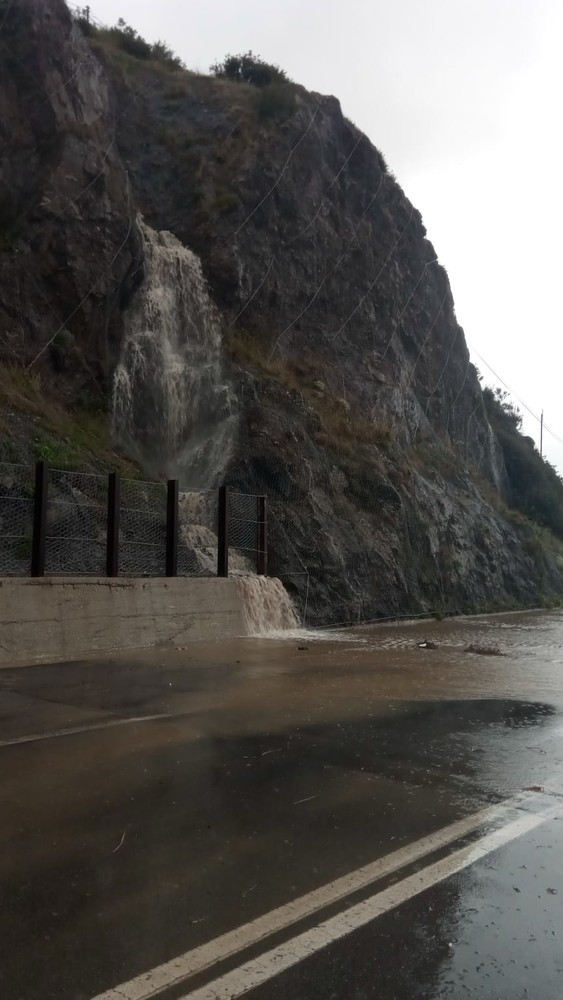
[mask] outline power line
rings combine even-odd
[[[525,402],[516,392],[514,392],[506,382],[492,367],[477,350],[474,349],[474,353],[479,359],[489,370],[494,376],[528,413],[541,425],[542,420]],[[543,425],[548,432],[559,444],[563,445],[563,438],[548,427],[544,420]]]

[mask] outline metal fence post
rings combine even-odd
[[[220,486],[218,493],[218,524],[217,528],[218,546],[218,554],[217,577],[228,577],[229,533],[228,529],[229,513],[229,491],[227,486]]]
[[[34,506],[31,563],[31,577],[43,577],[45,573],[46,551],[47,508],[48,500],[48,466],[44,461],[36,462],[35,473]]]
[[[257,575],[267,575],[267,496],[257,496]]]
[[[119,544],[120,500],[120,478],[118,472],[111,472],[108,477],[107,527],[106,558],[106,577],[117,577],[119,572]]]
[[[179,499],[179,483],[177,479],[167,481],[167,488],[166,540],[166,577],[177,577],[178,551],[179,509],[178,505]]]

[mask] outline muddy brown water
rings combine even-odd
[[[238,729],[264,729],[316,719],[351,717],[370,711],[386,714],[395,702],[507,699],[523,702],[543,702],[558,710],[563,707],[563,611],[538,611],[438,621],[411,622],[326,631],[295,630],[236,640],[193,643],[185,647],[140,651],[78,663],[47,665],[0,671],[0,691],[15,698],[29,698],[69,706],[55,724],[77,725],[95,722],[100,712],[129,716],[184,713],[205,719],[205,728],[230,725]],[[5,713],[2,736],[9,737],[36,731],[39,721],[29,728],[30,705],[24,700],[21,712]],[[465,651],[470,647],[495,648],[501,655],[484,655]]]
[[[480,697],[486,694],[495,697],[552,697],[558,704],[563,702],[563,611],[534,611],[490,616],[384,624],[330,631],[299,631],[252,639],[253,659],[261,660],[265,673],[276,668],[276,660],[280,669],[291,670],[300,667],[332,669],[336,674],[341,667],[348,674],[371,672],[381,695],[392,697],[423,698]],[[470,651],[470,647],[497,652],[501,655],[487,655]]]

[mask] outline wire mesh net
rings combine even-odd
[[[258,551],[258,512],[257,499],[255,495],[231,492],[229,498],[229,542],[232,547],[242,552],[249,553],[255,556]]]
[[[119,548],[119,575],[142,577],[147,576],[164,576],[166,567],[166,507],[167,497],[165,484],[131,480],[123,480],[121,484]]]
[[[107,497],[107,477],[93,474],[49,469],[48,478],[48,496],[45,571],[47,575],[103,576],[105,571]]]
[[[217,571],[218,540],[217,535],[217,493],[213,490],[193,490],[187,487],[180,487],[179,495],[178,576],[214,576]]]
[[[108,480],[107,475],[48,469],[45,571],[47,575],[102,576],[106,571]],[[164,483],[122,480],[120,486],[119,532],[119,576],[164,576],[166,571],[167,489]],[[32,548],[35,471],[33,467],[0,462],[0,575],[29,575]],[[180,576],[213,576],[217,574],[218,552],[218,490],[193,489],[183,485],[179,490],[178,513],[178,556],[177,571]],[[256,572],[259,541],[259,498],[254,495],[234,492],[230,494],[228,531],[230,573],[250,574]]]
[[[295,544],[296,534],[296,515],[297,507],[295,503],[288,503],[277,498],[268,498],[267,506],[268,514],[268,573],[282,581],[292,600],[301,623],[306,625],[312,608],[313,595],[310,586],[310,567],[303,561]]]
[[[0,463],[0,575],[12,576],[28,575],[30,571],[34,500],[34,468],[22,465],[7,463]]]

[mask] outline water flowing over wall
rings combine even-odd
[[[243,601],[243,615],[249,635],[266,635],[277,632],[299,628],[299,623],[294,606],[281,581],[275,578],[249,576],[238,578],[237,585]]]
[[[221,333],[217,315],[208,293],[199,258],[169,233],[154,231],[139,218],[138,223],[144,249],[144,279],[125,315],[125,332],[113,385],[113,422],[115,437],[131,449],[156,473],[182,476],[199,485],[210,485],[217,480],[228,457],[234,422],[231,407],[231,393],[221,370]]]

